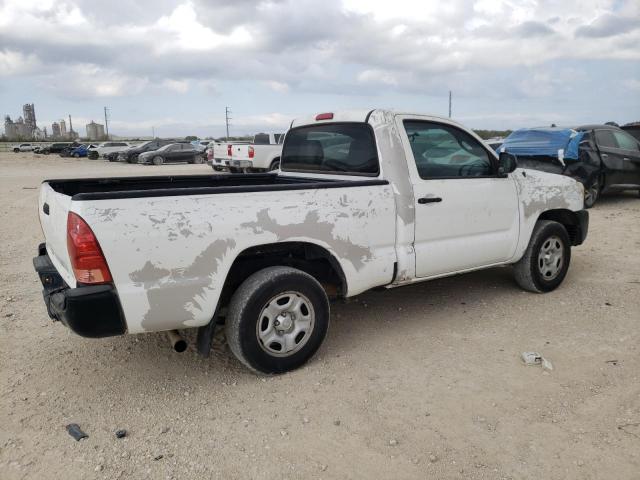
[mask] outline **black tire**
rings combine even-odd
[[[80,154],[76,153],[75,152],[72,156],[75,158],[80,158]]]
[[[601,187],[601,179],[597,177],[591,180],[589,184],[584,186],[585,191],[584,202],[584,207],[587,209],[591,208],[594,206],[600,195]]]
[[[218,165],[212,165],[213,170],[218,172],[223,171],[224,171],[224,168]]]
[[[14,148],[13,151],[14,153],[18,153],[20,152],[19,148]]]
[[[269,168],[269,171],[273,171],[279,169],[280,163],[280,159],[278,158],[279,159],[275,159],[271,164]]]
[[[243,173],[243,170],[241,168],[235,167],[229,167],[229,172],[232,173]]]
[[[245,280],[234,294],[229,305],[226,321],[226,334],[228,345],[236,357],[249,368],[257,372],[268,374],[278,374],[293,370],[305,364],[315,353],[323,342],[328,329],[330,312],[328,298],[323,288],[317,280],[303,271],[288,267],[275,266],[263,269],[255,273]],[[258,337],[258,329],[263,327],[266,317],[261,318],[264,309],[279,296],[288,294],[304,298],[313,308],[306,311],[313,315],[312,327],[308,334],[295,342],[303,344],[293,347],[298,349],[289,354],[271,354]],[[272,324],[267,321],[271,329],[275,331],[276,322]],[[294,322],[291,328],[296,327]]]
[[[545,220],[539,220],[535,226],[528,246],[523,256],[514,266],[514,273],[515,279],[519,286],[525,290],[537,293],[549,292],[557,288],[565,278],[570,262],[571,255],[570,240],[567,232],[564,226],[557,222]],[[545,264],[546,260],[540,258],[543,248],[547,248],[551,246],[562,252],[561,263],[557,268],[557,273],[553,275],[548,275],[548,269],[558,264],[554,258],[550,258],[553,262],[552,266]]]
[[[193,163],[196,164],[200,164],[204,163],[204,158],[200,155],[195,155],[194,160],[193,158]]]
[[[157,155],[153,157],[152,161],[153,165],[154,165],[158,166],[163,164],[164,162],[164,158],[159,155]]]

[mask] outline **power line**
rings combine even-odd
[[[104,110],[105,127],[106,133],[106,139],[109,140],[109,130],[108,126],[109,110],[105,105]]]
[[[452,92],[450,89],[449,94],[449,118],[451,118],[452,114]]]

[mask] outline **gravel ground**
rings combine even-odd
[[[332,326],[324,346],[306,367],[281,377],[261,378],[250,373],[234,359],[220,338],[210,359],[200,359],[192,348],[180,355],[172,352],[163,334],[152,334],[95,340],[80,338],[47,317],[31,259],[42,236],[37,217],[37,188],[42,178],[211,172],[207,165],[143,166],[8,153],[0,155],[1,258],[0,263],[0,469],[1,479],[258,478],[620,479],[640,479],[640,201],[634,193],[605,197],[591,212],[591,227],[586,244],[573,250],[572,266],[562,287],[547,295],[524,293],[515,286],[509,268],[499,268],[387,291],[374,291],[332,306]],[[553,372],[522,364],[520,353],[531,350],[540,352],[554,364]],[[68,423],[78,423],[90,437],[77,442],[64,430]],[[114,436],[118,429],[128,430],[125,439]]]

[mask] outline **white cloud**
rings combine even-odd
[[[42,64],[35,54],[25,54],[21,52],[9,50],[0,50],[0,77],[4,76],[23,75],[36,71]]]
[[[278,93],[285,93],[289,92],[290,88],[288,84],[286,83],[273,80],[271,80],[264,83],[272,90]]]
[[[188,80],[183,80],[167,79],[162,82],[164,87],[174,92],[183,94],[189,92],[190,85]]]

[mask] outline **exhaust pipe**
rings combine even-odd
[[[167,336],[175,352],[181,353],[187,349],[187,343],[177,330],[171,330],[167,332]]]

